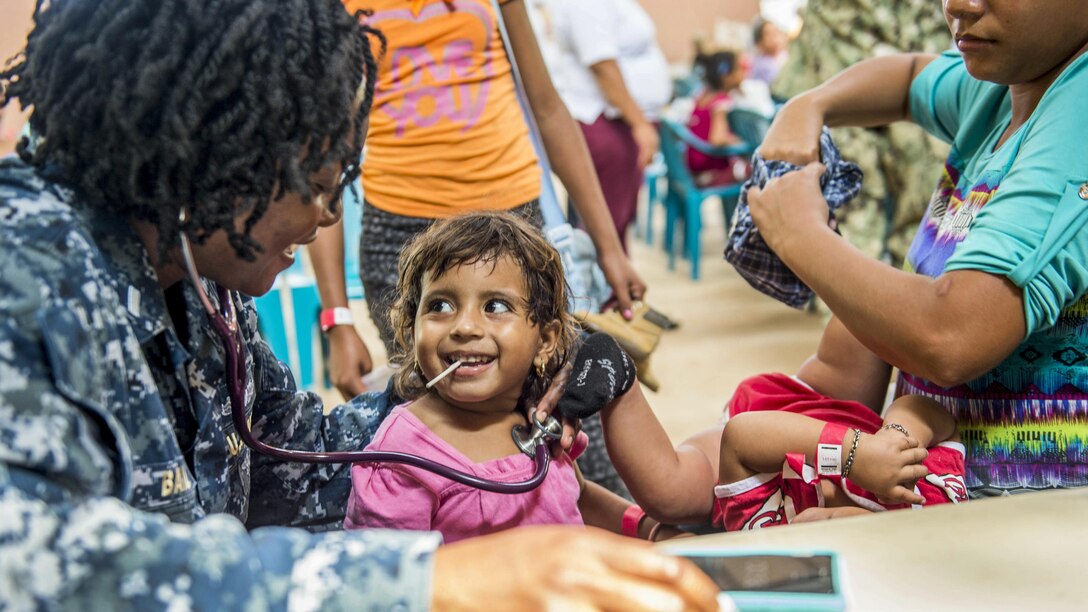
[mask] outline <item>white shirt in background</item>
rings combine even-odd
[[[554,52],[545,53],[553,60],[547,67],[564,102],[575,119],[586,124],[593,123],[602,113],[611,118],[619,115],[618,111],[607,103],[589,67],[601,61],[616,60],[629,92],[649,120],[657,119],[671,98],[672,88],[667,62],[656,40],[656,29],[651,18],[635,0],[536,0],[540,9],[546,15],[547,35],[555,44]]]

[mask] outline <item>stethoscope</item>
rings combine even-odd
[[[431,472],[451,480],[486,491],[508,494],[524,493],[533,490],[543,482],[550,464],[550,442],[557,440],[562,436],[562,425],[551,415],[543,423],[531,412],[532,429],[526,426],[515,426],[511,434],[518,448],[534,460],[535,472],[529,479],[518,482],[501,482],[481,478],[412,454],[386,451],[359,451],[313,452],[280,448],[263,443],[254,436],[245,413],[245,389],[247,382],[244,345],[231,292],[218,286],[219,310],[213,306],[198,275],[188,238],[182,231],[180,237],[182,254],[187,272],[215,331],[222,341],[227,351],[226,367],[228,390],[234,427],[245,444],[255,451],[289,462],[320,463],[390,462],[411,465]],[[180,221],[186,220],[184,210]]]

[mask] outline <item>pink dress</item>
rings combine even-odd
[[[440,531],[447,543],[525,525],[561,524],[584,525],[577,505],[579,489],[571,456],[565,453],[552,462],[545,480],[538,488],[523,494],[506,494],[487,492],[449,480],[425,470],[403,464],[363,463],[352,466],[353,491],[348,501],[344,529],[379,528]],[[404,404],[395,408],[379,429],[367,450],[408,452],[487,479],[508,482],[524,481],[534,474],[533,459],[522,453],[476,464],[431,431]]]
[[[716,157],[708,155],[690,146],[687,150],[687,163],[695,181],[700,186],[716,186],[742,182],[747,177],[748,171],[747,159],[737,156]],[[730,94],[721,92],[708,95],[700,96],[688,122],[688,128],[692,133],[703,141],[707,141],[710,135],[712,118],[715,113],[727,113],[734,108],[735,102]]]
[[[688,127],[692,133],[703,141],[707,141],[710,135],[712,118],[713,114],[720,112],[728,113],[734,106],[732,98],[728,93],[716,93],[709,95],[700,96],[692,112],[688,123]],[[704,153],[693,148],[689,148],[687,152],[689,168],[695,173],[711,170],[718,170],[728,168],[732,166],[731,158],[715,157],[709,156]]]

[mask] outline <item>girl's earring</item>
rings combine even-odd
[[[543,380],[546,376],[546,366],[544,360],[540,360],[535,362],[535,366],[537,375]]]

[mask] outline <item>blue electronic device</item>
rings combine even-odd
[[[683,547],[679,545],[666,547],[668,553],[688,558],[713,579],[723,593],[722,610],[728,610],[734,607],[741,612],[772,611],[836,611],[846,609],[841,582],[841,570],[836,554],[825,551],[784,551]]]

